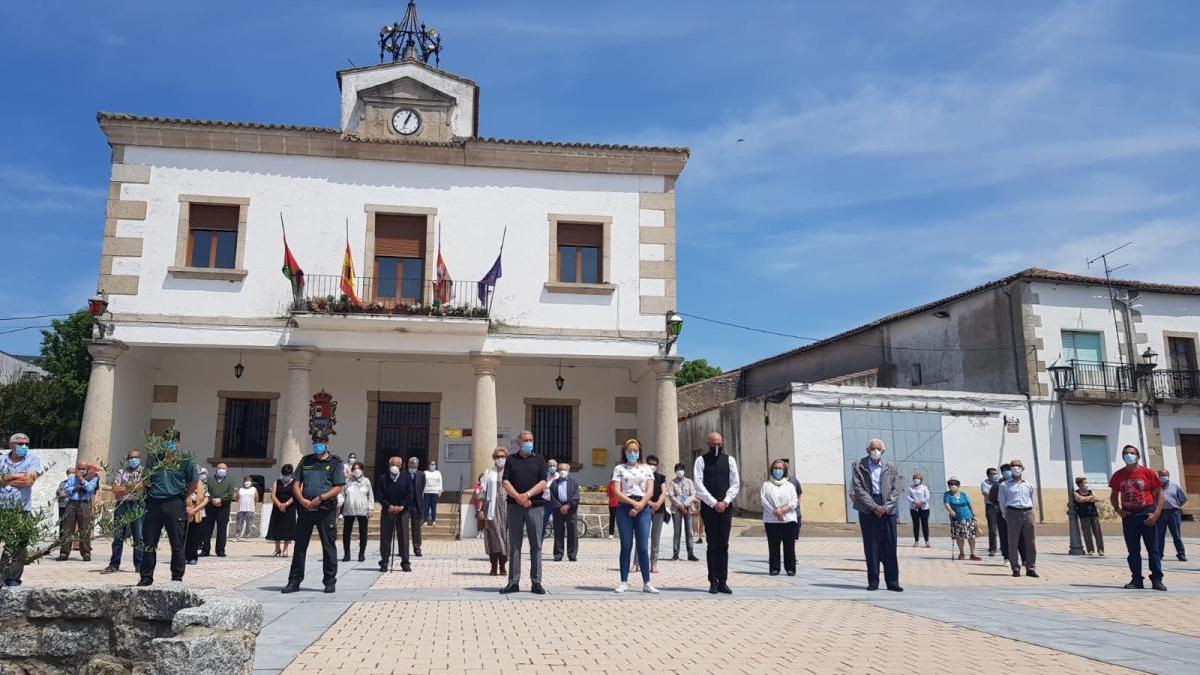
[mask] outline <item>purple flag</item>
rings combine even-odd
[[[478,297],[481,304],[487,305],[487,297],[489,289],[494,287],[502,274],[501,255],[499,255],[491,268],[485,275],[483,279],[478,282]]]

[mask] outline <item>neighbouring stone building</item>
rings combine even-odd
[[[842,522],[855,516],[847,507],[845,483],[849,462],[862,454],[866,439],[877,436],[888,442],[903,471],[923,470],[931,486],[941,486],[946,476],[957,474],[964,486],[979,485],[985,468],[1017,455],[1025,459],[1042,491],[1041,515],[1050,522],[1066,519],[1067,447],[1071,454],[1071,475],[1087,475],[1093,485],[1106,485],[1125,442],[1146,448],[1149,466],[1168,468],[1197,504],[1200,491],[1200,374],[1196,356],[1200,331],[1200,287],[1133,281],[1113,281],[1040,269],[1029,269],[936,301],[884,317],[827,339],[749,364],[715,379],[680,388],[680,445],[684,456],[704,449],[704,432],[717,427],[743,454],[747,484],[756,484],[766,472],[768,457],[790,456],[805,487],[806,518]],[[1048,366],[1071,366],[1060,403]],[[741,507],[757,508],[749,496]]]
[[[676,180],[689,158],[686,148],[554,142],[479,137],[480,87],[475,83],[410,56],[405,59],[337,72],[339,125],[332,128],[99,113],[99,125],[113,153],[99,277],[115,332],[90,346],[94,359],[80,446],[81,456],[113,462],[148,431],[177,427],[185,448],[209,463],[226,462],[234,473],[265,474],[269,483],[283,463],[294,463],[308,450],[310,401],[323,390],[337,402],[333,450],[343,457],[354,449],[374,476],[394,453],[439,462],[449,491],[471,487],[496,445],[508,445],[521,428],[533,428],[542,454],[571,461],[584,484],[607,482],[621,440],[638,435],[670,465],[677,455],[674,374],[679,359],[665,348],[665,318],[676,302]],[[306,276],[296,293],[280,271],[285,249],[280,220],[286,224],[286,241]],[[342,286],[342,264],[347,249],[355,266],[352,295]],[[494,285],[480,285],[502,252],[502,275]],[[452,281],[437,271],[443,258]]]

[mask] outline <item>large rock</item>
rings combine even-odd
[[[114,592],[113,587],[100,587],[98,588],[30,588],[26,604],[26,614],[31,618],[97,618],[112,614],[111,596],[120,594]]]

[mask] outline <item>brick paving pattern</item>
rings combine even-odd
[[[1131,625],[1142,626],[1193,637],[1200,638],[1200,604],[1195,597],[1177,597],[1155,593],[1149,597],[1123,597],[1121,602],[1098,602],[1094,600],[1044,599],[1014,600],[1018,604]]]

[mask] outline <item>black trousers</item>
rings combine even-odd
[[[577,559],[578,547],[578,533],[576,525],[577,513],[571,509],[568,514],[564,515],[555,509],[552,516],[554,539],[554,547],[553,554],[555,560],[559,560],[563,557],[564,549],[564,538],[566,545],[566,553],[569,560],[573,561]],[[546,508],[550,508],[547,504]]]
[[[359,530],[359,550],[360,554],[365,552],[367,544],[367,528],[368,516],[343,516],[343,527],[342,536],[344,556],[349,558],[350,552],[350,545],[353,526],[357,522]]]
[[[409,507],[405,514],[409,520],[409,530],[408,535],[412,544],[413,553],[417,555],[421,554],[422,546],[422,528],[424,520],[424,516],[417,508]]]
[[[997,521],[1001,520],[998,515],[998,507],[992,504],[986,504],[986,517],[988,532],[988,550],[989,554],[994,554],[997,550],[997,544],[998,528]]]
[[[213,531],[216,530],[216,553],[223,556],[226,551],[226,540],[230,515],[230,502],[225,502],[219,508],[210,504],[205,507],[205,518],[203,522],[205,528],[202,549],[203,555],[210,555]]]
[[[336,583],[337,567],[336,530],[337,513],[335,508],[314,510],[302,509],[298,512],[293,558],[289,575],[289,584],[298,584],[304,579],[306,555],[313,531],[316,529],[322,550],[323,585],[328,585]]]
[[[186,569],[185,544],[186,511],[183,496],[162,500],[147,500],[145,504],[145,514],[143,524],[143,542],[145,549],[139,571],[141,579],[152,581],[156,564],[157,548],[162,531],[166,530],[171,553],[170,560],[170,568],[172,580],[182,580]]]
[[[926,509],[918,510],[914,509],[910,509],[910,513],[912,522],[914,543],[919,541],[919,535],[923,533],[925,542],[928,543],[929,539],[929,524],[930,510]]]
[[[198,523],[187,520],[185,514],[185,559],[188,561],[196,561],[203,544],[203,540],[207,529],[206,521],[202,520]]]
[[[1007,560],[1011,560],[1009,549],[1007,531],[1008,533],[1008,526],[1007,521],[999,511],[997,506],[996,523],[999,535],[999,547],[1003,557]],[[1018,549],[1017,553],[1020,557],[1019,560],[1027,560],[1026,551],[1025,540],[1022,535],[1018,541]]]
[[[769,552],[769,571],[774,572],[780,572],[780,552],[782,548],[783,570],[793,574],[796,570],[796,561],[795,550],[797,523],[785,522],[783,523],[764,523],[768,540]]]
[[[386,566],[392,554],[392,546],[393,532],[399,537],[399,550],[402,565],[409,565],[409,533],[412,521],[407,510],[403,513],[392,515],[385,510],[381,515],[380,524],[380,550],[381,564]]]
[[[706,504],[702,504],[700,513],[708,539],[708,544],[706,550],[706,560],[708,571],[708,579],[710,583],[727,583],[728,575],[728,545],[732,521],[733,511],[732,507],[727,508],[724,513],[720,513]]]
[[[893,514],[886,514],[881,518],[872,513],[859,512],[858,517],[864,549],[869,586],[879,586],[879,565],[883,566],[886,586],[895,586],[899,584],[899,577],[897,555],[897,517]]]

